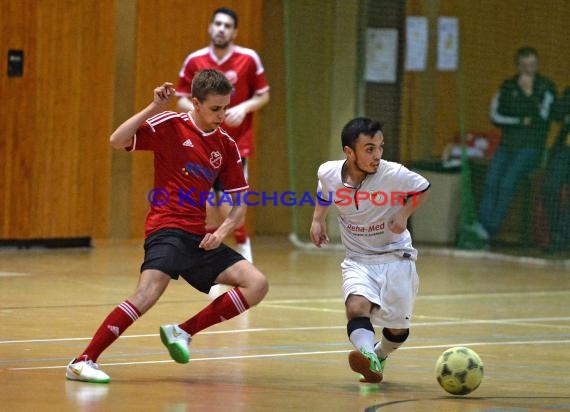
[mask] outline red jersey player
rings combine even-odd
[[[145,254],[138,285],[133,295],[121,303],[107,316],[82,354],[69,363],[66,372],[67,379],[107,384],[111,378],[95,363],[102,352],[110,345],[135,321],[156,303],[172,279],[184,278],[193,287],[205,293],[217,282],[235,287],[213,301],[199,313],[180,324],[164,325],[160,327],[160,337],[173,359],[180,364],[189,362],[188,346],[193,335],[209,326],[234,317],[260,302],[268,291],[266,277],[239,254],[222,243],[223,238],[243,222],[246,205],[237,201],[237,194],[248,188],[241,166],[241,159],[235,142],[219,127],[224,118],[233,88],[223,73],[215,70],[204,70],[194,77],[192,85],[192,102],[195,108],[190,114],[162,111],[175,93],[172,83],[166,83],[155,89],[153,102],[119,126],[111,137],[112,147],[133,150],[149,150],[154,152],[155,188],[151,193],[161,195],[151,198],[151,206],[145,225]],[[219,228],[212,233],[205,233],[205,210],[203,194],[208,192],[215,179],[220,180],[233,200],[233,208]]]
[[[269,86],[266,80],[262,63],[257,53],[253,50],[235,45],[233,40],[237,37],[238,19],[237,14],[233,10],[226,8],[220,8],[214,11],[208,30],[211,38],[210,46],[194,52],[187,56],[180,72],[175,94],[179,97],[178,106],[185,111],[192,111],[192,103],[189,97],[191,92],[190,87],[195,73],[206,68],[213,68],[222,71],[234,86],[234,91],[231,97],[229,108],[226,113],[223,127],[237,142],[243,161],[242,166],[247,177],[247,160],[252,154],[254,150],[253,125],[253,113],[269,102]],[[244,224],[234,232],[236,243],[236,249],[251,262],[252,256],[250,241]],[[226,216],[228,211],[227,205],[220,201],[220,208],[209,208],[209,212],[220,213],[222,218]],[[225,188],[217,180],[214,185],[214,189],[218,194]],[[215,216],[210,216],[208,221],[212,220]]]

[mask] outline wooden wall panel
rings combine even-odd
[[[186,56],[191,52],[210,44],[207,29],[212,12],[217,8],[223,6],[232,8],[238,13],[239,21],[237,44],[260,50],[261,37],[262,0],[235,0],[231,1],[195,0],[190,2],[186,0],[168,0],[157,2],[153,0],[138,0],[137,16],[138,20],[136,62],[135,111],[140,110],[152,101],[152,89],[166,81],[176,82],[179,71]],[[144,232],[144,221],[148,208],[147,196],[153,185],[153,168],[152,153],[135,153],[133,158],[132,177],[132,218],[131,231],[133,237],[142,237]],[[171,109],[178,111],[173,102]]]
[[[285,41],[283,0],[265,0],[263,12],[263,43],[261,51],[268,81],[271,86],[271,101],[263,110],[259,123],[257,146],[257,155],[255,159],[254,176],[255,190],[271,192],[276,191],[280,193],[290,190],[288,151],[287,123],[286,74],[284,45]],[[255,232],[262,234],[290,234],[291,228],[292,208],[284,206],[272,207],[255,208]]]
[[[23,183],[31,180],[32,157],[21,155],[26,152],[26,147],[31,147],[35,131],[34,125],[35,101],[28,91],[34,88],[33,79],[29,70],[34,60],[31,51],[36,49],[35,37],[28,32],[35,24],[36,10],[33,6],[33,1],[12,2],[7,0],[3,0],[0,4],[0,96],[5,97],[0,115],[2,127],[0,134],[0,239],[16,235],[27,236],[30,231],[31,210],[29,206],[31,197],[31,186]],[[25,57],[24,77],[7,77],[7,65],[6,56],[9,49],[25,49]]]
[[[106,235],[109,210],[109,150],[108,139],[112,124],[114,8],[112,0],[57,1],[53,0],[18,2],[2,0],[2,49],[3,59],[9,48],[23,48],[25,55],[24,78],[7,78],[5,67],[0,74],[3,96],[15,96],[5,102],[1,123],[9,125],[2,134],[2,157],[10,159],[5,163],[1,179],[3,187],[1,239],[30,239],[84,237],[101,237]]]

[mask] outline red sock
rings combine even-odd
[[[218,297],[200,312],[190,319],[178,326],[192,336],[200,331],[213,325],[232,318],[249,309],[249,305],[238,288],[234,288]]]
[[[136,307],[126,300],[114,309],[107,317],[99,327],[88,346],[79,358],[85,357],[95,362],[103,351],[109,346],[133,323],[142,315]]]
[[[236,242],[236,243],[241,244],[246,242],[247,240],[247,233],[245,224],[234,230],[234,235]]]

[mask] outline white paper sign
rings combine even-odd
[[[410,71],[423,71],[426,69],[427,61],[428,39],[428,21],[427,17],[415,16],[409,16],[406,20],[406,47],[405,70]]]
[[[395,83],[397,79],[398,33],[397,29],[367,28],[366,55],[365,80],[371,82],[376,82]]]
[[[440,17],[438,21],[438,48],[437,69],[444,71],[450,71],[457,70],[458,64],[459,32],[459,28],[458,19],[454,17]]]

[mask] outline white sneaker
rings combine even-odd
[[[77,359],[73,359],[68,365],[66,371],[66,379],[94,383],[106,383],[110,382],[110,378],[107,374],[100,370],[98,364],[90,360],[81,361],[76,363]]]
[[[253,263],[252,251],[251,246],[250,237],[246,237],[246,242],[236,244],[235,250],[239,253],[247,260],[251,263]]]
[[[160,328],[160,334],[161,340],[168,350],[170,355],[175,362],[180,363],[188,363],[190,358],[188,345],[191,341],[191,336],[176,325],[162,325]]]

